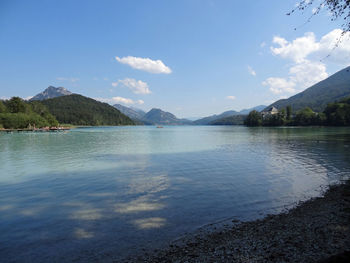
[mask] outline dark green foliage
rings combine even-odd
[[[32,110],[43,118],[46,119],[50,127],[51,126],[58,126],[59,124],[55,117],[48,111],[47,107],[40,102],[38,101],[33,101],[29,102],[29,106],[30,105]]]
[[[0,113],[0,124],[6,129],[18,129],[27,128],[30,126],[34,126],[38,128],[46,126],[50,126],[48,121],[37,114],[36,113],[32,113],[28,114],[19,112],[21,113]]]
[[[263,119],[262,118],[260,123],[259,117],[256,112],[252,111],[248,116],[245,122],[246,126],[258,126],[262,124],[264,126],[281,126],[285,125],[302,126],[320,125],[343,126],[350,126],[350,97],[347,98],[341,100],[341,101],[328,104],[324,112],[314,112],[309,106],[303,109],[298,111],[294,117],[291,116],[291,111],[290,106],[285,109],[280,110],[278,114],[267,116]]]
[[[208,124],[210,125],[243,125],[245,120],[247,117],[247,115],[234,115],[236,116],[231,116],[223,118],[216,120],[213,121]]]
[[[289,104],[286,108],[286,120],[289,121],[291,120],[292,116],[292,109],[290,105]]]
[[[79,125],[93,126],[104,125],[134,125],[134,123],[131,119],[120,112],[120,111],[106,103],[99,102],[90,98],[75,94],[70,95],[58,97],[42,101],[40,102],[44,104],[60,123]]]
[[[261,126],[262,124],[262,117],[260,113],[255,110],[252,110],[247,117],[244,122],[245,125],[250,126]]]
[[[329,103],[324,112],[326,116],[326,120],[328,125],[337,126],[350,126],[350,97],[349,97],[337,103]]]
[[[24,101],[18,97],[14,97],[9,100],[2,102],[0,100],[0,124],[3,128],[12,129],[26,128],[30,127],[34,127],[40,128],[46,126],[58,126],[58,123],[54,116],[50,114],[45,106],[38,102],[31,102],[29,103]]]
[[[17,97],[13,97],[9,100],[5,101],[5,105],[9,113],[28,113],[30,112],[30,108],[21,98]]]
[[[0,113],[5,113],[7,111],[6,107],[2,101],[0,99]]]
[[[302,110],[298,111],[294,119],[294,125],[300,126],[317,125],[318,123],[318,114],[313,111],[312,110],[311,108],[307,107]]]
[[[263,118],[262,124],[265,126],[281,126],[286,124],[286,114],[284,109],[279,112],[279,113],[269,116],[264,119]]]

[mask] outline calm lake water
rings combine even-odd
[[[326,186],[350,178],[350,128],[259,128],[208,126],[179,126],[160,129],[153,127],[118,127],[75,129],[64,133],[42,133],[0,134],[0,257],[2,262],[15,261],[25,262],[80,261],[110,261],[136,252],[144,248],[156,247],[206,224],[228,219],[246,220],[261,217],[269,213],[277,213],[299,201],[320,195]]]

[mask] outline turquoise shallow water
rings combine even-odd
[[[277,213],[299,201],[320,195],[325,187],[350,177],[350,128],[260,128],[205,126],[178,126],[159,129],[152,127],[107,127],[78,129],[63,133],[40,133],[0,134],[0,257],[4,262],[17,261],[51,262],[56,261],[111,261],[139,251],[143,248],[155,247],[206,224],[232,218],[244,220],[259,218],[269,213]]]

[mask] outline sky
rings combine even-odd
[[[287,15],[296,5],[297,0],[248,0],[244,1],[220,0],[175,0],[81,1],[51,0],[35,1],[0,0],[0,98],[5,99],[14,96],[28,98],[42,91],[50,85],[64,87],[73,92],[112,104],[120,103],[147,111],[155,107],[171,112],[179,117],[201,117],[220,113],[227,110],[239,110],[263,104],[267,105],[281,98],[288,98],[350,65],[350,32],[345,35],[338,48],[333,49],[341,31],[341,21],[332,21],[329,12],[325,9],[308,21],[313,12],[313,8]]]

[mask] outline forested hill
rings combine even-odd
[[[70,95],[58,97],[50,99],[44,100],[42,102],[56,118],[59,122],[64,124],[83,125],[91,126],[106,125],[134,125],[135,123],[130,118],[123,114],[117,109],[110,105],[106,103],[99,102],[93,99],[85,97],[81,95],[75,94]]]
[[[314,111],[318,112],[322,112],[326,108],[327,104],[336,101],[338,101],[346,97],[350,96],[350,67],[347,67],[324,80],[316,84],[302,92],[295,95],[287,99],[282,99],[275,102],[266,108],[273,106],[279,109],[285,108],[290,105],[292,107],[293,113],[306,107],[310,107]]]

